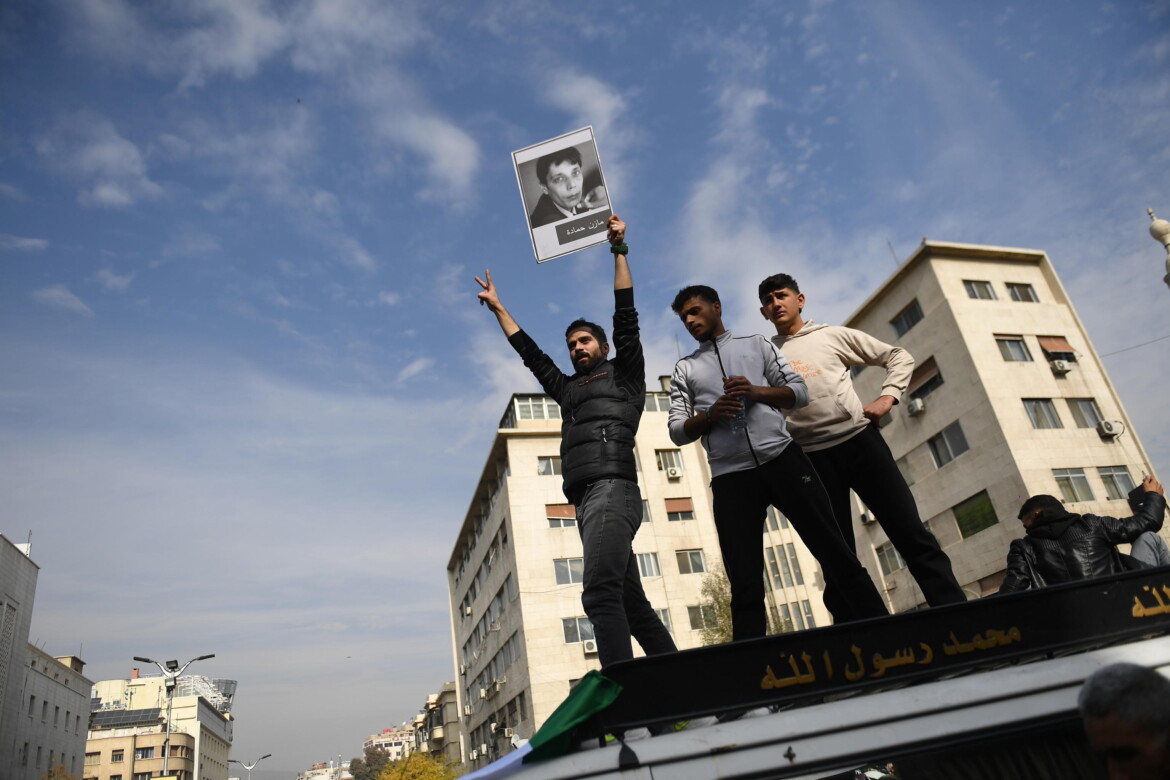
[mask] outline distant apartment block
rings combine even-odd
[[[363,742],[363,750],[372,748],[386,751],[391,761],[397,761],[410,755],[415,749],[416,731],[412,728],[386,728],[381,733],[367,736]]]
[[[186,675],[177,679],[173,697],[169,703],[163,675],[141,676],[135,668],[129,679],[100,681],[93,686],[93,709],[90,715],[84,778],[88,780],[123,780],[161,776],[164,767],[179,780],[227,780],[234,722],[230,715],[237,681]],[[168,704],[171,714],[169,759],[166,751]]]

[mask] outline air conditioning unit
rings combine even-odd
[[[464,615],[470,617],[473,613],[473,611],[471,606],[466,606],[464,610]]]
[[[485,758],[488,757],[488,747],[486,743],[482,743],[480,747],[480,752]]]
[[[502,731],[502,737],[508,739],[512,738],[514,735],[514,728],[504,728]]]
[[[460,676],[465,676],[467,672],[467,668],[466,664],[460,664],[459,671]]]
[[[1122,432],[1122,423],[1115,421],[1103,420],[1097,423],[1096,429],[1099,435],[1103,438],[1114,438],[1120,436]]]
[[[926,405],[924,400],[920,398],[912,398],[907,404],[907,411],[910,416],[916,416],[922,414],[926,409]]]
[[[866,526],[874,524],[876,521],[873,515],[867,512],[862,512],[860,515],[860,520],[861,524]]]
[[[465,704],[463,711],[465,716],[470,717],[473,713],[473,707],[469,704]]]
[[[1054,375],[1063,375],[1069,372],[1071,368],[1069,361],[1059,359],[1050,361],[1050,365]]]
[[[596,640],[593,639],[583,640],[582,644],[584,653],[588,655],[595,654],[598,652]]]
[[[676,478],[680,478],[682,475],[682,469],[675,467],[670,467],[666,469],[666,473],[667,477],[672,479]]]
[[[486,699],[488,695],[488,689],[482,687],[479,691],[479,698]]]
[[[478,760],[479,756],[479,750],[472,750],[469,755],[469,759],[472,761]]]

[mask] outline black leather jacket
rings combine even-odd
[[[644,357],[639,337],[638,316],[633,304],[633,289],[615,290],[615,309],[611,342],[617,351],[613,359],[603,361],[588,372],[566,376],[522,329],[508,339],[546,392],[561,405],[562,425],[561,457],[564,494],[571,502],[578,503],[586,485],[599,479],[618,478],[637,481],[637,472],[634,454],[634,440],[645,404],[646,391]]]
[[[1167,500],[1160,494],[1147,492],[1141,508],[1134,516],[1121,519],[1088,514],[1079,515],[1062,512],[1041,514],[1029,527],[1024,538],[1014,540],[1009,549],[1006,575],[1000,589],[1001,593],[1033,588],[1119,572],[1122,568],[1114,545],[1131,542],[1144,532],[1157,532],[1162,526]]]

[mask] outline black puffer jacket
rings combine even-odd
[[[561,405],[562,423],[561,457],[564,494],[571,502],[578,503],[585,486],[599,479],[618,478],[636,481],[637,473],[634,455],[634,439],[645,404],[645,368],[632,289],[615,290],[615,307],[612,343],[618,352],[613,359],[601,362],[589,372],[565,375],[522,329],[508,339],[546,392]]]
[[[1115,553],[1115,545],[1131,542],[1144,532],[1161,530],[1166,506],[1166,499],[1158,493],[1147,492],[1141,509],[1133,517],[1118,518],[1047,511],[1035,519],[1023,538],[1014,540],[1009,549],[1006,575],[1000,589],[1001,593],[1050,585],[1118,572],[1120,560]]]

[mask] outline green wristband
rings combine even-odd
[[[621,254],[624,255],[628,255],[628,245],[624,243],[616,245],[612,245],[610,249],[611,253],[615,255]]]

